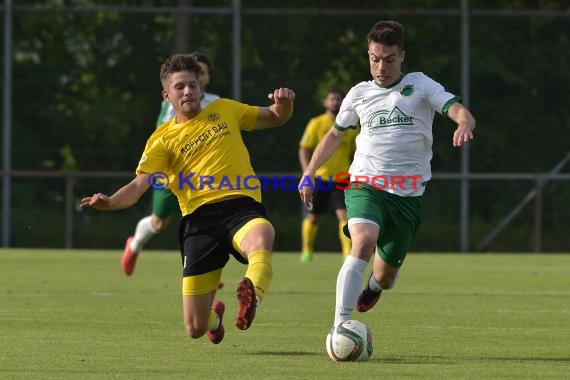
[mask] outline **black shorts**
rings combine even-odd
[[[336,188],[337,183],[323,182],[318,186],[317,186],[313,194],[312,205],[311,209],[307,208],[307,211],[316,214],[325,214],[329,209],[329,205],[333,210],[340,209],[346,209],[344,198],[344,191]]]
[[[242,264],[247,264],[247,260],[233,247],[232,240],[235,233],[248,222],[257,218],[266,218],[265,206],[249,197],[243,197],[225,201],[203,205],[190,214],[183,217],[180,222],[179,237],[183,270],[183,277],[207,273],[217,269],[223,268],[228,261],[230,253]]]

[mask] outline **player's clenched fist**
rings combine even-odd
[[[278,88],[280,89],[275,89],[273,93],[269,93],[268,96],[269,99],[273,100],[275,104],[282,104],[286,102],[293,102],[295,98],[295,94],[293,90],[286,88]]]

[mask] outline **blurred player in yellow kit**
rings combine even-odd
[[[343,258],[350,254],[351,244],[350,240],[343,232],[343,228],[347,221],[347,213],[344,198],[344,191],[337,188],[335,180],[340,173],[347,173],[356,147],[355,140],[358,132],[356,127],[345,134],[338,148],[330,158],[317,170],[316,175],[319,180],[315,185],[316,189],[311,203],[306,208],[306,216],[302,223],[302,252],[300,262],[308,262],[312,260],[314,251],[314,244],[319,225],[319,216],[326,213],[330,207],[334,209],[338,222],[338,232]],[[307,125],[299,144],[299,158],[301,169],[305,170],[310,161],[312,153],[321,140],[331,128],[339,111],[344,95],[340,90],[330,88],[323,101],[324,113],[311,119]]]

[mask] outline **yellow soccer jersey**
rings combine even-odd
[[[339,146],[329,159],[316,171],[316,176],[326,179],[330,176],[334,179],[337,173],[344,172],[348,172],[352,159],[353,154],[356,148],[355,139],[358,133],[356,129],[350,129],[344,135]],[[300,147],[306,148],[314,150],[320,141],[331,128],[335,119],[330,118],[326,113],[320,115],[311,119],[307,125],[299,144]]]
[[[170,180],[168,188],[177,196],[182,214],[187,215],[202,205],[235,196],[248,196],[260,202],[261,198],[260,184],[251,165],[249,154],[242,139],[240,131],[253,129],[259,113],[259,108],[227,99],[221,99],[212,103],[191,120],[177,125],[173,119],[159,127],[148,140],[143,154],[136,170],[136,174],[162,172],[167,174]]]

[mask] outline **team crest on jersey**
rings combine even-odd
[[[406,128],[413,127],[413,117],[407,115],[403,112],[396,106],[390,111],[384,109],[374,113],[371,115],[368,124],[368,130],[370,134],[380,133],[386,128],[390,127],[390,129],[397,128]]]
[[[211,122],[215,122],[219,120],[220,119],[220,115],[217,113],[210,113],[208,116],[208,120]]]
[[[406,85],[400,92],[402,96],[407,97],[411,96],[413,94],[414,90],[414,89],[413,85]]]

